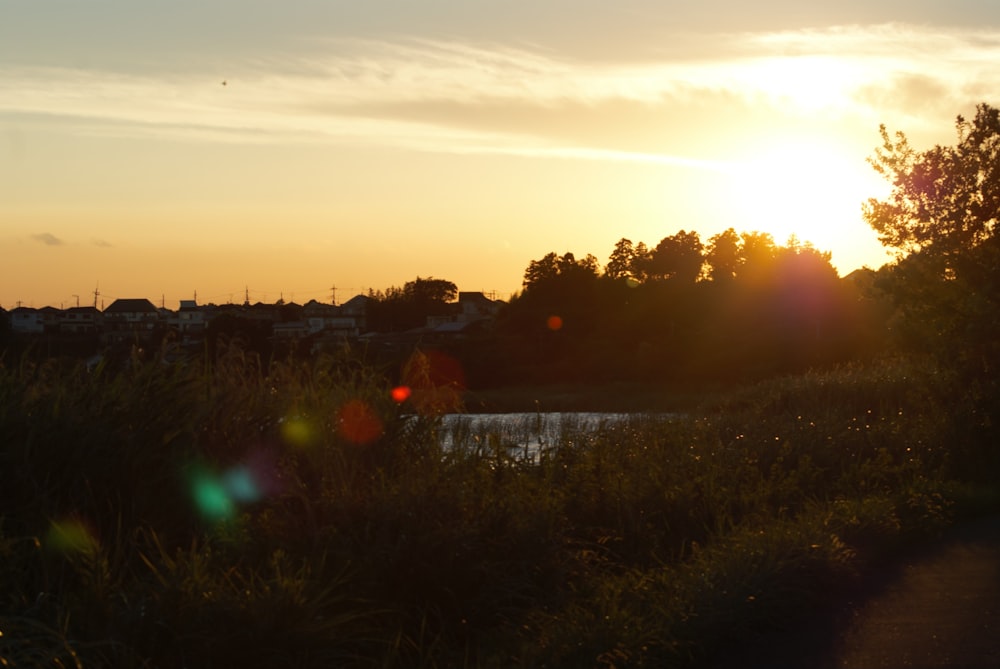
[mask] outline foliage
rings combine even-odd
[[[897,250],[898,261],[880,272],[878,287],[893,299],[898,311],[894,323],[899,345],[933,356],[960,374],[968,391],[969,423],[973,428],[970,439],[990,439],[1000,415],[1000,391],[996,373],[1000,366],[1000,238],[996,227],[1000,218],[1000,110],[981,103],[971,121],[959,116],[956,123],[957,144],[917,152],[901,131],[894,138],[881,126],[882,145],[869,162],[894,186],[887,200],[870,199],[864,209],[865,218],[886,245]]]
[[[528,264],[524,291],[510,301],[496,325],[501,337],[496,343],[507,361],[505,382],[567,382],[662,381],[686,384],[750,379],[843,361],[870,352],[876,311],[867,307],[855,285],[839,280],[827,254],[791,238],[786,246],[777,246],[769,234],[736,232],[731,229],[712,238],[706,253],[696,233],[681,231],[662,240],[651,254],[627,238],[618,241],[603,275],[597,275],[596,260],[576,261],[572,254],[549,254]]]
[[[351,357],[270,363],[229,346],[212,366],[137,359],[118,371],[23,364],[0,369],[0,631],[0,658],[15,665],[59,661],[64,666],[688,666],[709,658],[712,651],[782,627],[838,590],[862,562],[948,522],[961,489],[953,473],[975,467],[978,452],[944,449],[957,432],[944,409],[953,382],[933,368],[894,364],[768,381],[686,415],[636,415],[590,427],[566,419],[558,436],[532,451],[519,437],[493,429],[455,431],[445,443],[441,422],[393,399],[380,376]]]
[[[687,283],[694,283],[701,275],[704,261],[703,250],[703,245],[697,232],[693,231],[689,232],[682,230],[674,235],[663,238],[653,250],[646,264],[647,275],[655,279],[670,279]]]
[[[457,286],[452,282],[440,279],[418,277],[414,280],[407,282],[402,288],[392,287],[384,291],[371,291],[368,296],[372,299],[368,306],[367,317],[369,330],[380,332],[398,332],[426,326],[428,317],[448,315],[458,294]]]

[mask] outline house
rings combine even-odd
[[[468,332],[467,328],[455,327],[441,327],[456,323],[465,324],[490,320],[494,317],[503,303],[486,297],[482,292],[460,292],[456,303],[449,303],[449,312],[427,317],[426,326],[436,332]]]
[[[273,335],[275,339],[284,340],[292,340],[301,338],[310,334],[310,328],[308,323],[304,321],[287,321],[273,324],[272,329]]]
[[[170,314],[168,318],[168,323],[180,336],[182,341],[188,341],[204,333],[208,319],[208,314],[206,310],[198,306],[195,300],[181,300],[178,311]]]
[[[367,332],[367,314],[369,306],[372,301],[371,297],[359,294],[349,300],[340,306],[340,310],[341,316],[353,318],[359,332]]]
[[[459,292],[458,301],[460,308],[460,313],[457,319],[461,322],[469,322],[491,318],[495,317],[504,302],[488,298],[484,293],[478,291],[476,292]]]
[[[58,328],[61,333],[77,335],[94,335],[98,333],[102,320],[102,314],[96,307],[90,306],[83,307],[72,307],[61,312]]]
[[[309,332],[313,334],[323,332],[346,337],[358,336],[360,332],[357,319],[353,316],[343,315],[341,308],[334,305],[321,303],[315,300],[311,300],[302,307],[301,314],[302,318],[308,325]]]
[[[44,326],[43,315],[41,311],[32,307],[18,306],[10,312],[10,325],[13,332],[25,334],[42,334],[45,330]]]
[[[121,341],[131,338],[139,338],[149,335],[159,322],[159,314],[157,309],[149,300],[142,298],[136,299],[117,299],[103,311],[105,326],[105,336],[108,341]]]

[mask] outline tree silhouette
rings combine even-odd
[[[633,276],[633,267],[636,255],[632,241],[626,238],[622,238],[617,242],[613,251],[605,268],[605,276],[614,279],[625,279]]]
[[[650,275],[654,278],[665,279],[673,279],[687,283],[694,283],[700,276],[704,262],[703,245],[697,232],[693,231],[689,232],[682,230],[674,235],[663,238],[652,252],[648,266]]]
[[[897,251],[897,263],[882,271],[880,285],[895,298],[909,343],[930,351],[954,367],[995,387],[996,370],[1000,367],[1000,241],[996,232],[1000,214],[1000,111],[986,104],[979,105],[972,121],[956,117],[957,144],[916,152],[901,131],[891,137],[883,124],[880,128],[882,143],[869,162],[894,188],[886,200],[870,199],[863,207],[864,218],[878,234],[883,244]]]
[[[740,237],[732,227],[715,235],[710,238],[705,257],[706,262],[709,266],[708,275],[713,281],[720,281],[731,280],[735,277],[740,264]]]
[[[391,287],[384,291],[369,291],[369,297],[373,299],[369,306],[367,316],[369,328],[376,331],[395,332],[417,328],[426,325],[427,317],[448,315],[452,308],[451,304],[457,296],[458,292],[457,286],[452,282],[431,277],[425,278],[418,277],[401,287]]]

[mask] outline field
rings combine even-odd
[[[374,370],[345,357],[267,366],[238,350],[228,350],[213,365],[135,359],[117,369],[6,362],[0,374],[0,656],[6,666],[218,667],[683,667],[709,665],[734,649],[785,633],[859,585],[867,569],[963,518],[997,509],[995,454],[979,442],[981,421],[949,374],[926,364],[897,360],[838,368],[736,388],[685,393],[684,389],[520,389],[465,398],[470,410],[629,410],[632,418],[585,430],[568,429],[531,459],[500,435],[468,431],[443,450],[437,408],[446,393],[431,386],[398,393]],[[683,418],[654,413],[683,409]]]

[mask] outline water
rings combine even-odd
[[[508,456],[535,462],[549,449],[583,442],[603,431],[627,426],[641,420],[667,420],[675,414],[656,414],[581,412],[562,412],[540,413],[527,412],[494,414],[447,414],[443,416],[439,433],[442,446],[447,450],[463,450],[468,452],[488,454],[503,452]]]

